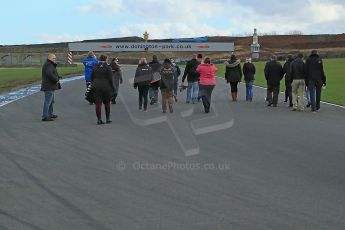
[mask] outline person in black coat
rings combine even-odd
[[[174,82],[174,78],[176,75],[176,70],[172,63],[171,63],[170,59],[165,59],[162,67],[160,71],[161,76],[160,87],[162,98],[162,112],[166,114],[166,105],[168,101],[168,104],[170,113],[173,113],[173,98]]]
[[[96,103],[95,107],[97,119],[98,119],[97,124],[105,124],[102,120],[101,112],[102,102],[105,106],[106,118],[106,123],[111,123],[110,116],[110,101],[114,88],[112,78],[112,71],[111,67],[107,63],[107,56],[103,55],[100,55],[98,64],[94,66],[91,75],[91,83],[94,90],[94,100]]]
[[[235,54],[231,55],[230,60],[225,62],[226,67],[225,72],[225,79],[227,83],[230,83],[232,101],[236,102],[237,101],[238,91],[238,83],[241,82],[242,76],[241,60],[236,58]]]
[[[246,101],[250,101],[251,102],[253,98],[253,85],[255,78],[255,74],[256,70],[254,64],[251,62],[251,58],[247,58],[246,61],[246,62],[243,66],[243,70],[244,78],[246,85]]]
[[[287,102],[289,98],[289,107],[292,107],[292,89],[291,68],[291,64],[293,60],[293,58],[291,54],[289,54],[285,63],[284,64],[283,68],[285,79],[285,98],[284,102]]]
[[[110,65],[112,69],[112,76],[114,89],[111,100],[112,104],[116,104],[116,99],[119,92],[119,85],[123,83],[122,72],[120,67],[118,63],[118,58],[113,58]]]
[[[139,110],[141,110],[143,105],[144,105],[143,111],[145,112],[147,111],[148,97],[148,93],[151,82],[153,79],[153,73],[152,69],[147,63],[147,62],[146,58],[141,58],[139,62],[139,64],[136,70],[134,81],[134,88],[137,89],[138,87],[139,99]]]
[[[277,57],[273,54],[270,61],[266,63],[264,71],[266,82],[267,80],[267,86],[268,106],[272,106],[272,103],[275,108],[277,106],[279,93],[280,87],[280,82],[283,77],[283,69],[281,64],[277,61]],[[272,92],[273,94],[273,100],[272,97]]]
[[[314,112],[320,109],[320,105],[321,95],[322,86],[326,86],[326,77],[324,71],[322,59],[319,56],[316,50],[313,50],[310,55],[306,62],[306,81],[310,90],[311,110]]]
[[[199,64],[201,63],[200,60],[197,60],[197,56],[195,53],[192,57],[192,59],[187,62],[184,73],[182,78],[182,82],[183,84],[186,78],[187,78],[188,85],[187,88],[187,92],[186,103],[197,103],[199,94],[199,79],[200,75],[196,70]]]
[[[56,56],[53,54],[49,54],[47,59],[42,68],[42,76],[41,89],[44,93],[44,104],[43,108],[42,121],[54,121],[55,118],[57,118],[57,114],[53,114],[54,96],[55,89],[56,90],[61,89],[61,87],[59,81],[60,78],[56,69],[57,64],[56,63]]]
[[[162,65],[160,63],[157,56],[155,55],[153,55],[152,60],[153,61],[149,62],[149,66],[150,66],[153,72],[153,81],[151,82],[149,90],[150,102],[151,105],[157,103],[158,103],[158,97],[160,81],[161,76],[160,75],[160,69]]]

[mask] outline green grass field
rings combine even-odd
[[[9,92],[14,89],[20,87],[32,84],[41,81],[41,67],[35,67],[33,68],[0,68],[0,94],[7,92]],[[84,74],[84,65],[78,65],[75,67],[57,67],[58,73],[62,76],[77,74]]]
[[[324,101],[340,105],[345,105],[345,90],[342,88],[345,87],[345,59],[324,59],[324,68],[327,80],[327,85],[325,90],[322,90],[322,95],[321,100]],[[264,76],[264,70],[265,62],[254,62],[256,69],[255,81],[254,84],[258,86],[267,87],[266,82]],[[225,64],[217,64],[218,69],[217,76],[224,77],[225,68]],[[281,82],[281,91],[285,90],[284,78]],[[243,63],[240,64],[243,66]]]

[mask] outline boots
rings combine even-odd
[[[231,93],[232,99],[232,101],[235,102],[237,101],[237,92],[233,92]]]
[[[106,123],[108,124],[112,123],[112,120],[110,118],[110,114],[107,114],[106,117]]]
[[[235,101],[235,93],[232,92],[231,94],[232,100],[233,101]]]

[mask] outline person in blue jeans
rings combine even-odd
[[[55,100],[54,91],[60,89],[61,87],[59,81],[60,78],[56,69],[57,64],[56,63],[56,56],[53,54],[49,54],[47,59],[42,68],[42,78],[41,89],[44,93],[44,101],[42,117],[42,121],[54,121],[54,119],[58,117],[57,115],[53,113],[54,108],[53,108]]]
[[[187,92],[186,103],[197,103],[198,99],[199,89],[199,77],[200,75],[196,70],[198,66],[201,62],[197,60],[197,55],[194,54],[191,60],[187,62],[183,77],[182,76],[182,80],[183,84],[185,80],[187,77],[188,84],[187,88]]]
[[[255,79],[254,77],[256,70],[254,65],[251,61],[251,58],[246,58],[246,62],[243,66],[243,70],[244,78],[246,85],[246,101],[250,101],[251,102],[253,98],[253,83]]]
[[[306,93],[307,103],[306,107],[308,107],[308,109],[311,105],[311,100],[310,87],[307,86],[306,89]],[[314,92],[314,96],[316,93],[316,89]]]
[[[318,50],[312,50],[310,55],[309,57],[306,61],[306,72],[307,78],[306,80],[311,93],[310,95],[311,109],[312,112],[315,112],[320,109],[321,93],[323,85],[324,86],[326,86],[326,77],[323,66],[323,62],[317,51]]]

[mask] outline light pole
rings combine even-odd
[[[144,32],[143,37],[145,41],[145,51],[148,51],[147,42],[147,40],[149,39],[149,35],[146,30],[145,33]]]

